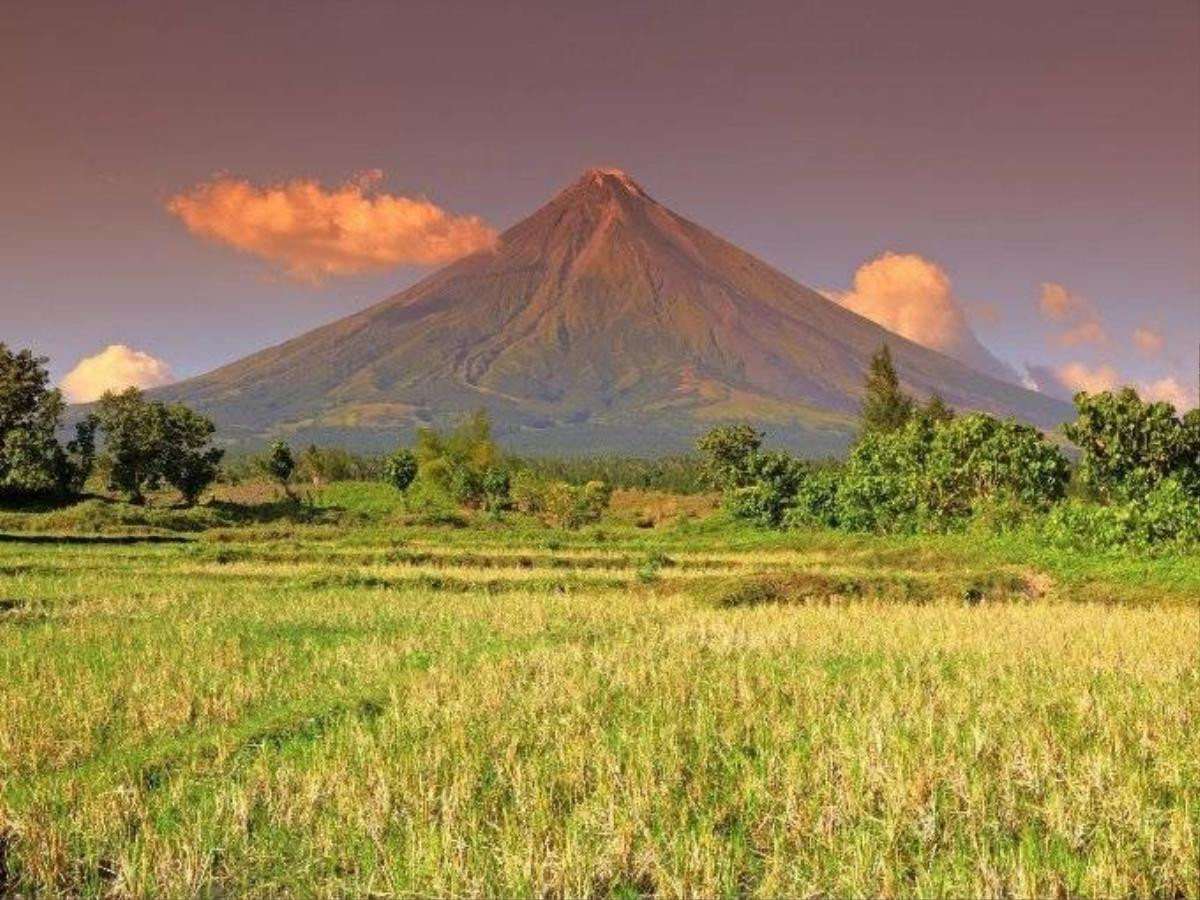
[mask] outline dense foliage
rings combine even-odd
[[[63,446],[56,437],[65,406],[60,392],[50,388],[45,358],[35,356],[27,349],[14,352],[0,342],[0,497],[21,501],[44,496],[62,496],[78,493],[88,475],[94,462],[94,422],[87,418],[77,425],[74,439]]]
[[[1200,410],[1180,417],[1169,404],[1143,402],[1132,389],[1095,395],[1077,394],[1077,419],[1063,428],[1082,453],[1075,477],[1083,495],[1066,500],[1073,470],[1062,452],[1033,427],[979,413],[957,416],[935,395],[923,406],[900,391],[898,378],[885,347],[872,359],[860,434],[845,463],[819,465],[798,460],[782,452],[761,450],[762,436],[747,425],[716,428],[697,442],[707,477],[725,493],[725,505],[734,516],[766,527],[828,527],[851,531],[893,534],[953,531],[975,526],[993,529],[1033,528],[1049,541],[1093,548],[1187,547],[1200,543]]]
[[[1131,387],[1119,391],[1089,395],[1085,393],[1076,394],[1077,418],[1064,427],[1064,433],[1083,452],[1079,473],[1080,480],[1097,498],[1108,501],[1132,499],[1152,491],[1166,479],[1174,479],[1193,494],[1200,492],[1200,408],[1179,417],[1172,406],[1164,402],[1145,403]]]
[[[184,406],[147,400],[140,390],[131,387],[119,393],[107,392],[96,406],[96,421],[104,437],[104,464],[110,489],[124,493],[132,503],[144,503],[146,491],[156,490],[165,483],[179,491],[186,505],[194,504],[203,490],[215,480],[223,451],[209,445],[216,428],[208,418]]]

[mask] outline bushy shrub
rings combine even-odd
[[[418,463],[416,455],[410,450],[403,448],[399,448],[384,459],[383,470],[385,480],[397,490],[403,492],[409,488],[418,474]]]
[[[715,488],[726,490],[749,485],[751,481],[749,467],[751,459],[760,449],[763,435],[747,424],[714,428],[696,442],[702,458],[702,470],[708,483]]]
[[[1079,470],[1080,481],[1100,500],[1125,500],[1147,493],[1166,478],[1172,478],[1188,491],[1200,497],[1200,410],[1194,410],[1181,418],[1167,402],[1143,402],[1135,390],[1128,388],[1092,395],[1082,392],[1075,396],[1077,418],[1064,426],[1064,433],[1083,452]]]
[[[481,481],[484,508],[493,513],[498,513],[508,508],[511,501],[511,478],[506,470],[497,466],[491,466],[484,472]]]
[[[1042,536],[1058,545],[1087,550],[1152,552],[1157,551],[1190,551],[1200,546],[1200,506],[1188,490],[1176,479],[1165,479],[1144,495],[1121,502],[1101,503],[1074,498],[1053,508],[1040,524]]]
[[[925,461],[924,511],[928,522],[937,528],[951,527],[955,522],[973,515],[980,506],[1006,505],[1011,509],[1024,507],[1030,510],[1043,510],[1063,498],[1070,475],[1069,464],[1061,452],[1031,426],[974,412],[933,427],[929,452]]]
[[[783,523],[787,528],[814,527],[836,528],[840,524],[839,511],[839,492],[844,476],[844,466],[812,466],[798,484],[792,506],[784,512]]]
[[[451,465],[449,472],[449,492],[454,501],[461,506],[474,509],[483,505],[484,497],[483,474],[466,464]]]
[[[788,454],[780,451],[753,451],[741,465],[740,483],[727,487],[727,506],[736,517],[767,527],[779,527],[788,508],[794,503],[796,494],[806,472],[806,464]]]
[[[539,477],[528,471],[520,471],[511,479],[510,490],[511,501],[515,509],[522,513],[534,515],[544,512],[544,495],[546,488],[546,483]]]
[[[592,481],[582,486],[572,485],[565,482],[556,482],[547,486],[542,496],[542,505],[546,519],[551,524],[560,528],[576,528],[599,520],[611,500],[611,489],[604,482]]]
[[[925,463],[928,454],[932,428],[924,421],[910,420],[904,427],[890,431],[867,431],[852,449],[838,489],[836,515],[839,526],[848,530],[887,533],[904,533],[918,530],[925,500],[923,478]]]
[[[479,410],[464,418],[457,426],[445,433],[426,427],[418,432],[415,454],[418,464],[418,478],[423,482],[447,493],[454,502],[463,507],[480,508],[489,501],[484,479],[489,471],[500,468],[500,452],[492,437],[490,420],[485,410]]]

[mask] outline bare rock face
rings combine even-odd
[[[388,445],[421,424],[445,422],[468,409],[487,406],[508,445],[547,452],[654,452],[685,449],[696,434],[722,421],[753,421],[798,449],[820,454],[836,450],[849,438],[868,358],[886,339],[907,388],[922,396],[937,391],[954,407],[1012,415],[1048,427],[1068,418],[1067,406],[903,339],[852,313],[658,203],[619,169],[593,169],[502,235],[496,249],[459,260],[397,295],[355,314],[201,376],[155,392],[193,405],[213,416],[225,435],[237,439],[282,432],[300,440],[336,440],[363,447]]]

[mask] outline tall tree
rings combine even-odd
[[[0,492],[19,499],[40,494],[69,494],[80,490],[92,466],[94,452],[94,423],[88,418],[77,425],[75,438],[64,447],[58,441],[56,435],[65,406],[61,394],[50,387],[45,358],[36,356],[27,349],[14,352],[0,342]]]
[[[893,432],[904,426],[913,414],[914,400],[901,389],[899,379],[893,363],[888,345],[884,343],[871,359],[865,387],[865,395],[861,408],[861,434]]]
[[[166,405],[158,401],[147,401],[140,390],[132,387],[120,393],[107,392],[100,400],[97,409],[98,424],[105,437],[105,451],[109,461],[109,488],[124,492],[132,503],[145,503],[145,492],[156,489],[165,481],[181,493],[186,504],[191,505],[215,478],[223,451],[208,445],[216,427],[209,419],[181,405]]]
[[[287,496],[291,497],[290,479],[297,466],[290,446],[282,440],[275,440],[270,446],[266,454],[259,459],[259,465],[265,474],[280,485]]]

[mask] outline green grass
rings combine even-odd
[[[84,540],[68,534],[71,510],[32,512],[0,547],[0,892],[101,895],[639,895],[1195,895],[1200,818],[1200,569],[1194,559],[1082,558],[1007,538],[881,539],[822,533],[766,533],[738,527],[720,517],[650,530],[608,522],[577,532],[551,532],[530,521],[475,519],[456,529],[421,523],[368,488],[349,486],[329,492],[305,515],[281,507],[174,511],[199,527],[180,530],[115,505]],[[163,534],[179,543],[111,543],[118,534]]]

